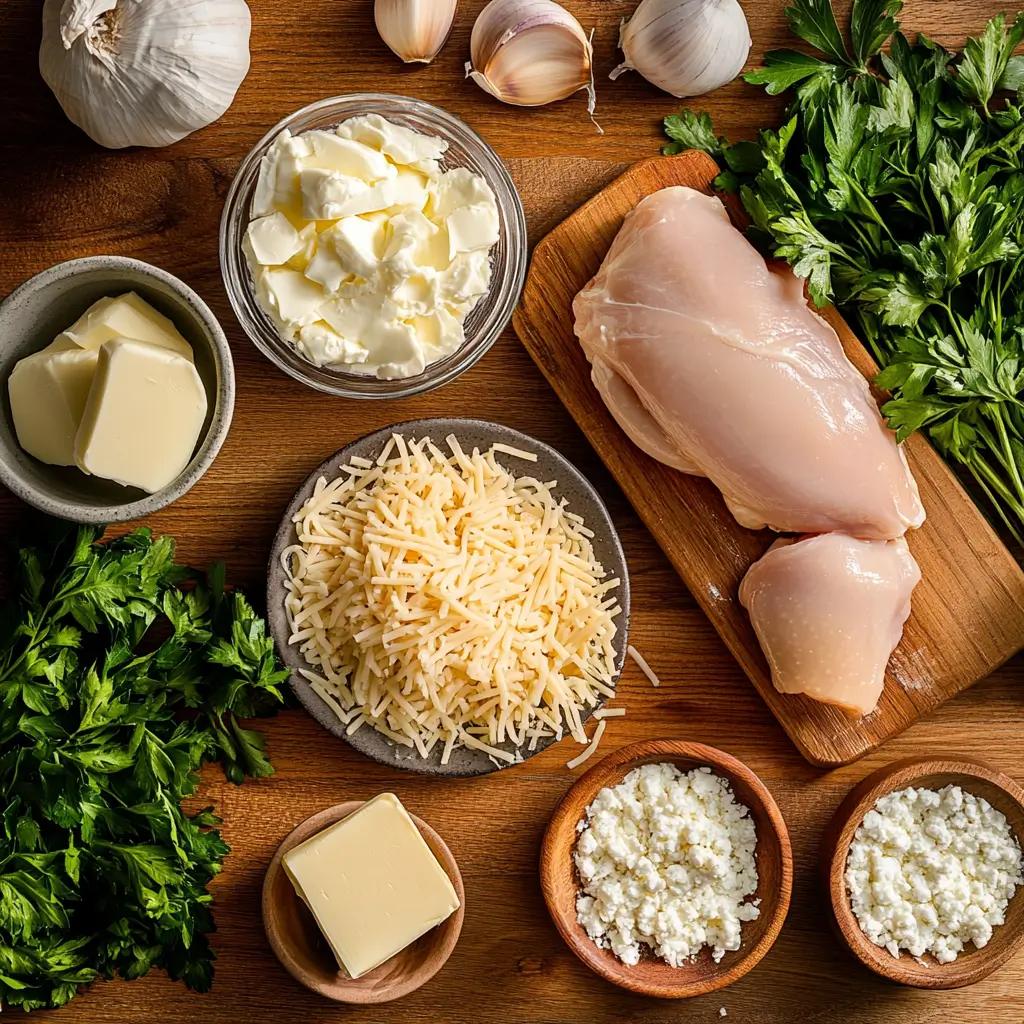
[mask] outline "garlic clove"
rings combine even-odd
[[[590,98],[589,109],[593,113],[594,101],[591,41],[577,20],[553,0],[491,0],[474,24],[471,40],[471,62],[466,65],[467,75],[488,93],[505,103],[520,106],[537,106],[563,99],[580,90],[587,90]]]
[[[375,0],[374,13],[377,30],[383,40],[395,54],[407,63],[430,63],[440,51],[452,30],[459,0]]]
[[[743,67],[752,45],[747,20],[738,0],[642,0],[632,17],[622,25],[619,44],[626,59],[609,75],[614,80],[627,70],[635,70],[657,87],[679,98],[697,96],[712,91],[735,79]]]
[[[169,145],[216,120],[227,110],[249,69],[250,12],[245,0],[44,0],[43,31],[39,55],[40,72],[70,120],[101,145],[111,148]]]

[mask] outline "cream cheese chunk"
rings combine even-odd
[[[193,350],[168,317],[164,316],[133,291],[119,296],[102,298],[95,303],[69,328],[57,337],[57,341],[65,342],[69,341],[82,348],[95,350],[115,338],[127,338],[167,349],[189,360],[193,361]]]
[[[18,444],[28,453],[48,465],[75,466],[75,441],[98,362],[98,353],[92,349],[81,348],[65,340],[59,339],[45,349],[19,361],[9,377],[8,390]]]
[[[193,363],[176,353],[134,340],[116,339],[105,343],[99,352],[96,373],[75,442],[75,463],[85,472],[154,493],[168,485],[186,468],[192,456],[207,413],[206,391]]]
[[[256,260],[262,265],[284,265],[303,248],[304,242],[299,233],[284,214],[277,212],[250,222],[248,230],[249,245]]]
[[[441,169],[447,143],[372,114],[350,119],[333,131],[314,130],[295,137],[282,131],[263,158],[243,246],[260,305],[284,339],[313,364],[386,379],[415,376],[465,343],[464,320],[491,287],[490,251],[500,238],[501,223],[495,195],[483,177],[466,168]]]
[[[498,242],[500,229],[496,209],[486,204],[458,207],[445,219],[449,238],[449,259],[454,259],[457,253],[488,249]]]
[[[339,136],[357,141],[382,153],[397,165],[411,167],[433,177],[438,173],[438,161],[444,156],[448,145],[439,138],[428,136],[394,123],[376,113],[352,118],[342,124],[336,131]]]
[[[369,801],[357,811],[283,855],[283,865],[299,896],[307,904],[342,968],[353,978],[358,978],[385,962],[454,913],[461,905],[453,885],[399,799],[387,792]]]

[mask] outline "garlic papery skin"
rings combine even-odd
[[[229,107],[249,68],[250,11],[244,0],[45,0],[39,62],[41,74],[59,101],[66,115],[95,141],[108,148],[169,145],[218,119]]]
[[[394,53],[407,63],[429,63],[437,56],[451,32],[458,6],[458,0],[375,0],[374,13],[377,30],[383,40]]]
[[[748,23],[738,0],[643,0],[630,19],[622,25],[619,44],[626,60],[610,74],[614,80],[626,70],[635,69],[646,79],[662,90],[680,98],[702,95],[730,82],[739,74],[749,54],[751,43]]]
[[[580,90],[587,90],[590,100],[588,109],[593,113],[594,101],[591,41],[574,16],[552,0],[491,0],[476,20],[471,37],[471,62],[466,65],[467,75],[491,95],[508,104],[520,106],[537,106],[563,99]]]

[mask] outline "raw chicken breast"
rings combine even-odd
[[[802,693],[864,715],[874,710],[882,690],[887,661],[900,639],[910,611],[910,597],[922,574],[905,541],[864,541],[838,532],[800,539],[780,539],[748,571],[739,589],[740,602],[746,607],[770,666],[775,687],[782,693]]]
[[[786,268],[776,273],[732,225],[720,201],[688,188],[671,186],[646,198],[629,214],[596,277],[574,300],[575,330],[591,363],[594,384],[629,438],[654,457],[685,472],[710,477],[741,524],[756,529],[767,525],[780,532],[819,533],[841,530],[867,539],[894,539],[925,520],[916,485],[892,433],[885,427],[866,380],[849,362],[834,331],[805,305],[801,282]]]

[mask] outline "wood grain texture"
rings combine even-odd
[[[777,939],[790,905],[793,876],[792,850],[785,822],[767,787],[747,766],[725,752],[703,744],[676,740],[653,740],[625,746],[604,758],[578,780],[559,803],[546,830],[541,850],[540,879],[545,902],[559,933],[579,959],[604,978],[636,994],[662,998],[691,998],[716,992],[742,978],[762,960]],[[742,947],[715,961],[707,945],[692,961],[674,968],[652,955],[646,955],[634,966],[625,965],[609,950],[596,946],[577,919],[576,902],[580,889],[573,858],[578,836],[577,825],[585,819],[585,810],[603,788],[617,786],[629,772],[646,764],[672,763],[683,773],[707,766],[728,782],[738,802],[748,809],[756,831],[757,888],[751,899],[757,899],[761,915],[741,927]]]
[[[347,801],[317,813],[296,827],[278,847],[265,876],[261,901],[263,921],[268,940],[275,954],[295,980],[320,996],[341,1003],[375,1005],[402,998],[426,984],[446,964],[457,944],[465,916],[465,891],[459,867],[447,845],[433,828],[415,815],[411,817],[437,860],[451,880],[459,902],[458,909],[444,921],[384,963],[355,979],[342,972],[312,913],[297,893],[283,866],[283,858],[291,850],[365,806],[365,801]]]
[[[230,578],[259,596],[273,533],[293,491],[312,469],[347,442],[402,419],[443,415],[477,416],[507,423],[557,447],[588,475],[608,503],[625,548],[633,589],[632,639],[663,681],[658,691],[629,663],[614,702],[629,714],[609,721],[601,752],[658,735],[685,738],[724,748],[751,766],[771,790],[789,825],[795,868],[793,902],[780,938],[759,966],[726,990],[677,1005],[633,995],[593,975],[566,947],[547,914],[537,880],[537,862],[544,826],[574,778],[563,766],[579,749],[567,740],[508,772],[475,781],[420,779],[382,767],[335,742],[301,709],[261,724],[277,775],[236,788],[208,767],[198,801],[216,806],[233,852],[213,886],[218,958],[213,991],[202,997],[156,973],[137,982],[99,982],[65,1009],[28,1018],[58,1024],[212,1024],[349,1021],[370,1024],[672,1024],[678,1020],[714,1023],[725,1005],[729,1021],[771,1024],[1022,1024],[1024,956],[968,990],[932,992],[892,986],[857,963],[831,934],[816,872],[824,826],[851,785],[892,758],[956,751],[989,760],[1022,781],[1020,732],[1024,714],[1024,659],[1019,657],[856,765],[825,773],[804,762],[511,330],[473,370],[436,394],[397,403],[348,403],[310,392],[276,371],[237,328],[219,278],[216,231],[227,186],[241,159],[273,123],[304,104],[334,94],[366,90],[402,91],[445,106],[487,138],[510,168],[522,195],[534,241],[636,160],[657,154],[660,119],[682,105],[631,74],[609,84],[619,22],[636,0],[563,0],[595,36],[601,136],[587,122],[581,97],[530,112],[503,107],[461,76],[472,22],[486,0],[462,0],[454,33],[438,61],[423,69],[405,70],[376,37],[369,0],[248,0],[253,13],[252,70],[230,111],[217,124],[163,151],[111,153],[97,148],[66,120],[38,75],[40,0],[0,2],[0,242],[0,294],[58,260],[110,251],[154,262],[194,286],[219,316],[232,344],[238,388],[234,425],[222,453],[196,489],[146,524],[178,538],[180,557],[200,566],[226,558]],[[296,983],[272,954],[260,920],[260,888],[275,848],[296,824],[333,803],[369,797],[388,789],[445,837],[462,870],[468,899],[464,931],[446,968],[416,993],[370,1010],[334,1005]],[[907,0],[904,23],[952,46],[1000,7],[991,0]],[[745,138],[776,119],[783,102],[739,81],[694,104],[710,110],[721,132]],[[753,35],[750,68],[770,49],[790,44],[780,0],[743,0]],[[8,536],[25,514],[25,506],[1,496],[0,529]]]
[[[1024,790],[1012,779],[986,762],[945,757],[938,759],[907,758],[874,772],[850,791],[826,829],[821,862],[824,889],[830,904],[832,923],[841,941],[868,969],[899,984],[930,989],[948,989],[974,985],[996,971],[1024,945],[1024,888],[1018,888],[1010,901],[1003,924],[995,927],[991,941],[979,950],[971,946],[951,963],[941,964],[929,953],[917,959],[904,951],[898,958],[870,942],[861,930],[850,904],[845,882],[845,868],[850,846],[864,817],[881,797],[913,786],[937,790],[951,784],[987,801],[1005,816],[1019,844],[1024,844]]]
[[[887,670],[885,688],[875,711],[863,718],[805,696],[778,693],[747,613],[736,598],[740,580],[777,537],[771,530],[749,531],[737,523],[711,481],[682,473],[641,452],[615,422],[590,380],[590,364],[573,333],[572,301],[597,270],[628,212],[649,194],[672,185],[685,185],[708,193],[719,169],[707,155],[694,151],[638,162],[552,231],[536,247],[515,324],[519,336],[779,721],[804,755],[815,765],[834,766],[849,763],[903,730],[936,705],[975,684],[1024,646],[1024,574],[940,457],[921,435],[912,436],[904,447],[929,519],[907,538],[922,571],[922,581],[914,591],[911,617]],[[851,359],[865,375],[874,376],[878,369],[839,315],[833,309],[826,315]]]

